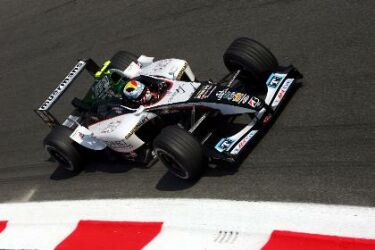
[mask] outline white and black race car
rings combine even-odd
[[[109,152],[130,160],[141,161],[147,166],[159,158],[172,174],[182,179],[192,180],[200,177],[208,165],[212,165],[222,162],[236,163],[244,152],[259,139],[299,84],[303,76],[292,65],[285,67],[280,66],[272,53],[260,43],[248,38],[235,39],[224,54],[224,62],[230,73],[218,82],[206,81],[198,81],[185,60],[173,59],[155,60],[151,57],[134,55],[125,51],[119,51],[100,68],[92,59],[81,60],[35,112],[52,128],[44,140],[44,147],[59,164],[68,170],[75,172],[81,170],[90,153]],[[62,124],[51,114],[50,109],[64,92],[85,68],[93,77],[95,81],[84,98],[74,98],[72,102],[75,109]],[[157,99],[145,105],[138,105],[127,100],[120,94],[121,90],[116,90],[120,83],[139,77],[147,85],[165,86],[159,90]]]

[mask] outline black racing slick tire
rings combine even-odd
[[[110,59],[111,63],[111,68],[120,69],[120,70],[124,70],[129,66],[132,61],[137,62],[138,56],[137,56],[130,52],[124,51],[119,51]]]
[[[51,131],[46,137],[43,142],[45,148],[50,155],[65,169],[71,172],[79,172],[83,167],[83,158],[80,153],[78,149],[78,145],[74,141],[69,138],[70,134],[74,131],[64,126],[57,126],[51,130]]]
[[[161,162],[168,168],[169,172],[178,178],[191,181],[199,179],[203,173],[205,169],[204,153],[201,145],[193,136],[183,129],[177,126],[168,126],[162,130],[160,134],[154,139],[154,150]]]
[[[278,66],[278,62],[276,58],[269,49],[268,49],[260,43],[252,39],[244,37],[240,37],[233,41],[225,52],[223,56],[224,63],[230,72],[234,72],[238,70],[241,70],[240,76],[251,79],[257,84],[264,85],[267,78],[272,71]]]

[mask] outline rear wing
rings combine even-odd
[[[84,60],[79,60],[78,62],[64,79],[59,84],[57,87],[48,97],[41,105],[38,109],[34,110],[39,117],[50,127],[54,127],[60,125],[59,121],[51,114],[50,110],[53,106],[74,81],[79,76],[81,72],[85,69],[91,74],[89,75],[95,76],[95,73],[100,70],[99,66],[91,59],[86,59]]]

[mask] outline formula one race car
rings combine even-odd
[[[119,51],[110,60],[105,62],[101,68],[91,59],[80,60],[72,70],[38,109],[34,111],[53,129],[44,140],[44,147],[60,165],[73,172],[81,170],[85,161],[88,157],[88,152],[107,151],[102,155],[115,154],[129,160],[138,161],[150,165],[158,159],[178,178],[192,180],[200,177],[208,165],[224,162],[235,163],[251,144],[252,146],[275,117],[294,89],[299,85],[302,76],[294,66],[281,67],[272,53],[260,43],[248,38],[235,39],[224,54],[224,62],[230,73],[218,82],[206,81],[198,81],[186,61],[178,59],[155,60],[151,57],[134,55],[125,51]],[[95,81],[83,99],[75,98],[71,101],[75,109],[61,125],[49,111],[59,98],[85,68],[93,77]]]

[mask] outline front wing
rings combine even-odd
[[[266,129],[271,122],[280,112],[283,106],[296,88],[300,83],[302,76],[293,66],[289,66],[285,72],[276,72],[270,75],[266,83],[268,91],[264,101],[263,107],[254,114],[254,117],[249,124],[248,124],[237,133],[231,136],[225,138],[221,138],[218,142],[214,144],[214,149],[209,150],[210,155],[213,159],[217,159],[234,162],[247,147],[254,144],[262,133],[263,134]]]

